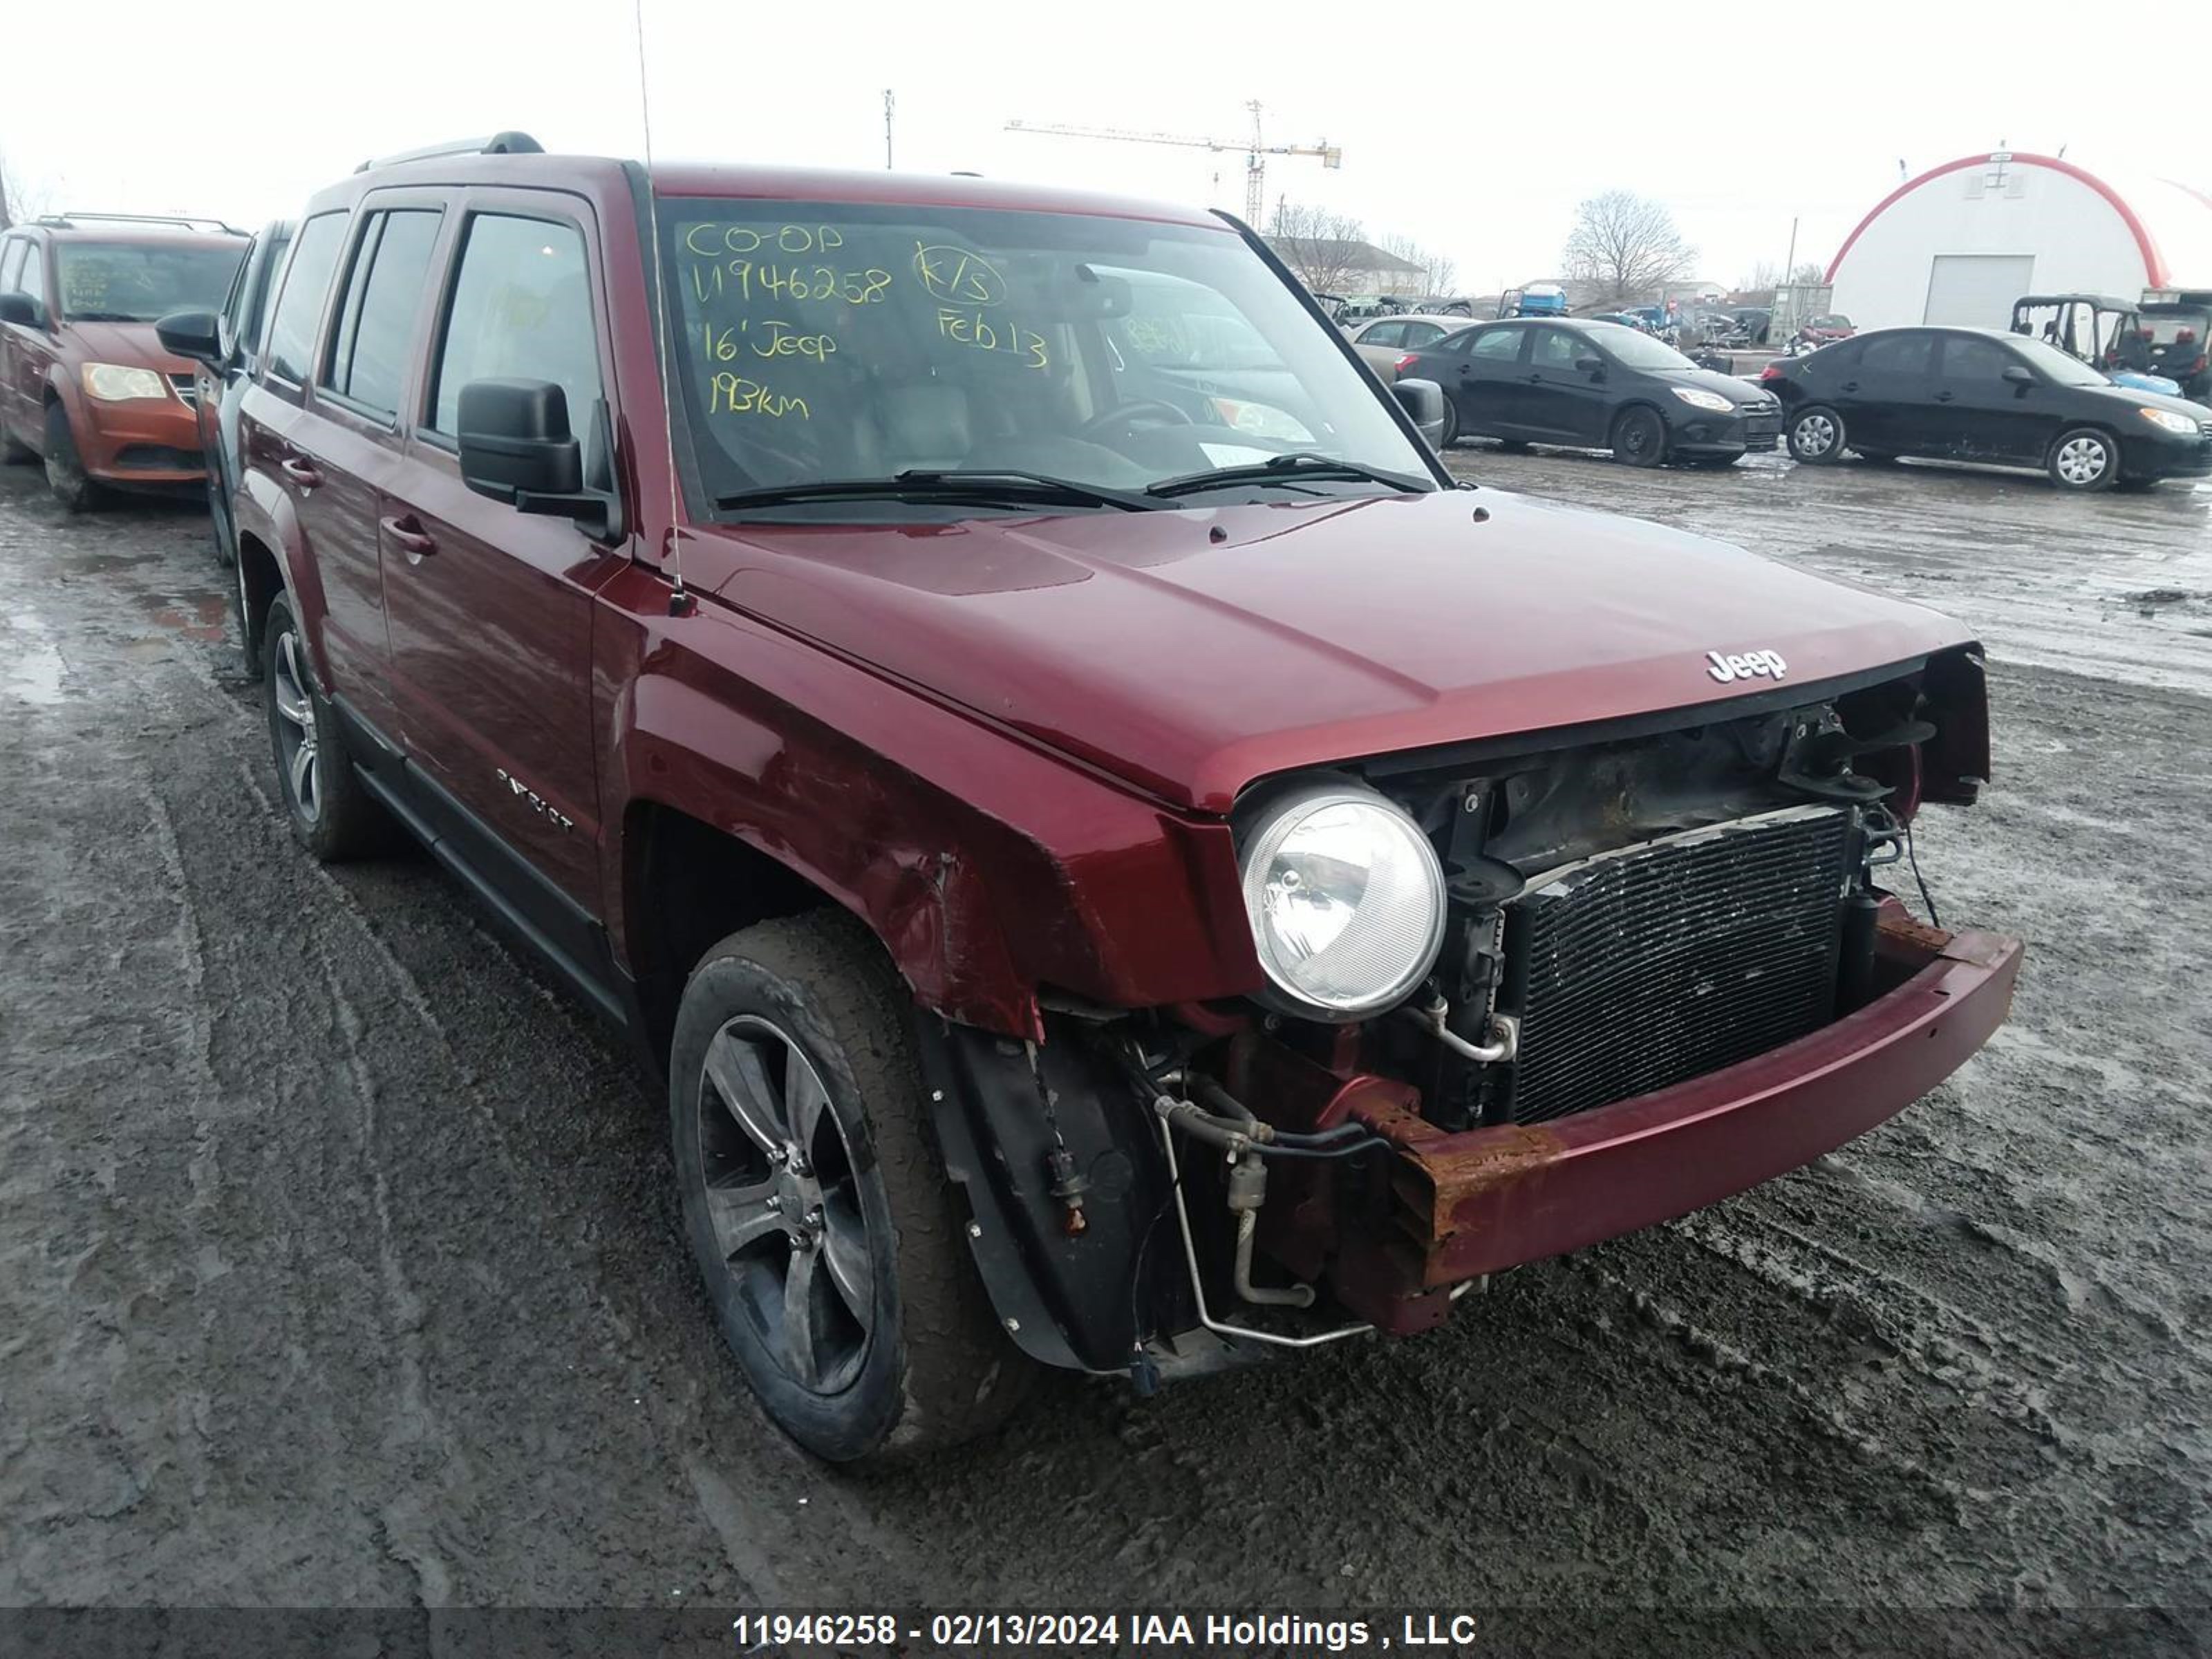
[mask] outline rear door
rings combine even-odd
[[[39,237],[19,234],[12,241],[19,248],[11,280],[0,291],[24,294],[39,301],[47,322],[47,330],[18,324],[0,324],[0,374],[4,374],[7,416],[10,431],[22,443],[44,451],[44,383],[54,355],[54,310],[46,281],[46,246]]]
[[[1569,330],[1549,326],[1533,331],[1534,337],[1516,404],[1518,422],[1529,434],[1563,443],[1593,446],[1603,441],[1607,389],[1591,372],[1577,365],[1603,359],[1585,337]]]
[[[1935,410],[1928,418],[1938,447],[1928,452],[1969,460],[2000,463],[2039,463],[2051,435],[2048,399],[2036,396],[2039,386],[2023,386],[2003,380],[2004,372],[2024,361],[2000,341],[1972,334],[1954,333],[1942,336],[1936,373]]]
[[[1526,374],[1525,350],[1533,329],[1495,326],[1477,331],[1468,338],[1445,379],[1443,388],[1455,403],[1461,433],[1512,436],[1524,435],[1516,405],[1521,380]]]
[[[309,222],[272,330],[268,386],[292,407],[270,420],[261,442],[295,511],[321,589],[320,637],[331,688],[390,742],[394,728],[378,532],[380,491],[399,460],[398,412],[404,397],[426,286],[444,216],[446,191],[416,190],[372,192],[356,211],[340,260],[331,256],[331,228],[325,217]],[[292,283],[309,284],[334,264],[338,274],[319,337],[311,352],[302,348],[303,313],[293,313]]]
[[[1933,403],[1936,332],[1910,329],[1881,332],[1824,349],[1856,354],[1833,374],[1836,405],[1844,416],[1848,442],[1856,448],[1873,448],[1884,453],[1929,454],[1940,438],[1933,416],[1939,406]]]
[[[592,961],[592,918],[599,914],[597,787],[589,709],[592,593],[629,561],[629,544],[595,544],[563,517],[527,514],[467,489],[459,472],[456,437],[459,392],[470,381],[486,379],[550,380],[564,388],[573,430],[584,443],[587,477],[611,478],[611,465],[593,416],[615,388],[596,228],[586,202],[561,192],[481,191],[464,197],[453,258],[447,263],[404,468],[390,480],[381,514],[394,685],[408,758],[432,786],[426,802],[478,870],[552,948],[580,964]]]

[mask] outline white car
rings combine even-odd
[[[1419,313],[1408,313],[1368,319],[1352,325],[1346,331],[1353,346],[1387,385],[1395,378],[1395,364],[1407,352],[1425,348],[1445,335],[1472,326],[1475,319],[1467,316]]]

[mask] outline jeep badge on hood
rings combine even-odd
[[[1779,682],[1786,675],[1786,663],[1779,653],[1771,650],[1759,650],[1746,653],[1724,655],[1717,652],[1708,652],[1709,672],[1715,680],[1725,684],[1737,679],[1755,677],[1769,677]]]

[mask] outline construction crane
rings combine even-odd
[[[1243,152],[1246,157],[1245,222],[1257,228],[1264,202],[1265,157],[1271,155],[1318,157],[1326,169],[1341,167],[1342,149],[1324,142],[1313,145],[1269,144],[1264,141],[1261,101],[1255,100],[1246,103],[1253,121],[1249,140],[1230,140],[1157,132],[1009,121],[1006,130],[1010,131],[1202,149],[1217,153]]]

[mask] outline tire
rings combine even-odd
[[[1703,470],[1719,471],[1733,468],[1742,457],[1739,455],[1708,455],[1686,458],[1691,466]]]
[[[802,1448],[830,1462],[927,1455],[996,1429],[1025,1395],[1036,1370],[999,1327],[963,1238],[965,1220],[926,1123],[921,1080],[909,1046],[908,994],[872,936],[845,912],[825,910],[756,925],[723,939],[692,972],[681,1000],[670,1057],[670,1126],[685,1228],[725,1339],[769,1418]],[[805,1341],[793,1340],[785,1310],[795,1293],[805,1298]],[[813,1121],[793,1127],[789,1087],[798,1087]]]
[[[1642,468],[1657,467],[1666,460],[1668,450],[1667,433],[1663,420],[1652,410],[1640,405],[1626,410],[1616,420],[1611,434],[1611,449],[1615,459],[1629,465]]]
[[[96,502],[97,488],[83,471],[65,408],[58,401],[47,405],[46,414],[45,476],[51,492],[65,510],[73,514],[85,511]]]
[[[1455,446],[1460,435],[1459,421],[1455,404],[1448,395],[1444,400],[1445,404],[1443,428],[1437,447],[1440,453]]]
[[[1883,466],[1891,466],[1898,464],[1899,457],[1892,453],[1855,449],[1852,453],[1862,461],[1869,465]]]
[[[341,862],[383,850],[390,842],[393,826],[382,808],[366,793],[356,774],[336,714],[313,677],[313,665],[288,593],[279,593],[271,602],[265,623],[263,667],[264,696],[280,791],[295,837],[319,863]]]
[[[1787,445],[1792,459],[1801,463],[1814,465],[1833,465],[1843,458],[1848,435],[1842,416],[1830,406],[1814,404],[1790,416],[1787,430]]]
[[[2094,428],[2068,428],[2054,441],[2046,459],[2046,470],[2055,484],[2063,489],[2081,493],[2093,493],[2110,489],[2118,481],[2121,458],[2118,442],[2110,434]]]

